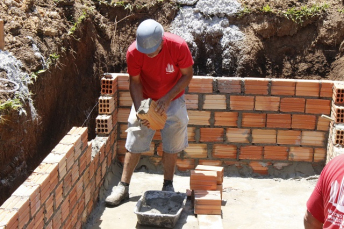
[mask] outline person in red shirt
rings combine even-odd
[[[317,183],[310,197],[307,202],[307,210],[304,219],[304,225],[306,229],[315,229],[320,228],[335,229],[344,228],[344,155],[340,155],[332,159],[324,168],[320,175]]]
[[[127,150],[124,161],[124,165],[121,180],[118,185],[113,188],[112,192],[105,200],[106,204],[113,206],[119,205],[124,200],[129,198],[129,185],[134,170],[140,159],[141,153],[149,151],[151,142],[154,135],[155,131],[149,128],[151,124],[146,120],[139,120],[136,115],[136,112],[140,106],[142,100],[149,98],[155,100],[157,104],[156,111],[161,115],[166,113],[167,117],[166,123],[164,127],[161,131],[163,151],[162,161],[164,169],[164,179],[162,191],[174,191],[173,184],[173,179],[177,157],[177,153],[185,149],[188,145],[187,131],[188,117],[185,102],[184,91],[190,82],[193,76],[193,60],[189,49],[186,43],[181,37],[164,31],[162,25],[151,19],[147,19],[138,26],[136,34],[136,41],[131,44],[127,51],[126,57],[127,61],[128,72],[130,76],[129,85],[130,92],[133,103],[128,120],[128,128],[142,125],[141,130],[128,132],[125,146]]]

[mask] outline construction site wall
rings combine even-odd
[[[302,80],[208,77],[195,76],[186,90],[185,98],[189,117],[188,135],[189,147],[178,155],[177,170],[184,171],[194,169],[197,164],[227,166],[248,166],[254,173],[265,175],[269,173],[269,168],[279,169],[294,162],[322,163],[341,153],[339,149],[343,142],[344,131],[338,123],[343,122],[344,86],[335,87],[333,81]],[[116,161],[123,162],[126,151],[124,147],[126,135],[127,121],[131,104],[129,89],[129,76],[125,74],[107,74],[102,79],[102,85],[98,108],[99,115],[96,119],[97,138],[87,141],[87,128],[73,127],[52,151],[24,182],[0,208],[0,228],[80,228],[85,224],[99,197],[99,193],[112,163]],[[141,155],[154,165],[161,164],[162,149],[160,132],[156,131],[150,151]],[[321,116],[329,116],[332,108],[332,121]]]

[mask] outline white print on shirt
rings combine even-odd
[[[166,71],[167,74],[170,74],[174,72],[174,68],[172,64],[167,64]]]
[[[337,208],[335,209],[339,212],[333,212],[330,208],[328,211],[328,216],[327,221],[332,223],[333,224],[338,226],[342,229],[344,228],[344,222],[343,218],[344,208],[344,177],[343,177],[340,185],[340,187],[338,182],[336,181],[332,182],[331,185],[330,196],[329,203],[330,203]]]

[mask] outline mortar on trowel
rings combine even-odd
[[[144,120],[148,120],[150,124],[150,129],[157,130],[163,129],[164,126],[167,118],[166,113],[162,115],[158,114],[155,110],[157,106],[156,102],[150,98],[148,99],[142,100],[139,108],[136,113],[137,117],[140,119]],[[125,132],[133,131],[137,131],[141,130],[141,126],[133,126],[128,128]]]
[[[186,194],[184,193],[165,191],[154,191],[146,191],[143,196],[139,199],[133,212],[137,215],[138,222],[139,224],[153,226],[169,228],[173,228],[177,222],[185,205],[187,198]]]

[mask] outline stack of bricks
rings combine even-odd
[[[116,155],[117,144],[116,143],[117,135],[112,135],[104,139],[103,143],[95,153],[92,141],[88,143],[88,132],[87,128],[77,127],[73,127],[63,138],[50,153],[25,181],[0,207],[0,228],[25,228],[29,229],[34,228],[82,228],[98,200],[98,195],[106,173]]]
[[[105,136],[109,135],[114,128],[117,128],[116,124],[117,122],[117,94],[118,96],[117,89],[117,81],[118,83],[117,77],[113,76],[113,74],[105,74],[101,81],[101,95],[98,102],[98,114],[99,114],[96,118],[96,133],[101,136]]]
[[[328,151],[327,158],[327,162],[328,162],[333,158],[339,155],[344,153],[344,150],[342,149],[344,145],[344,84],[342,83],[338,83],[338,82],[334,84],[333,89],[332,115],[331,116],[333,122],[331,125],[329,137]]]
[[[324,163],[326,159],[326,153],[330,121],[320,116],[331,114],[331,106],[333,81],[313,80],[298,80],[243,78],[208,77],[194,76],[186,90],[185,98],[189,116],[188,135],[189,147],[180,153],[177,163],[178,171],[185,171],[194,169],[197,164],[222,166],[249,167],[253,173],[264,175],[269,174],[269,170],[278,170],[297,162]],[[126,152],[124,146],[126,137],[127,119],[130,111],[131,101],[129,96],[128,76],[121,74],[122,87],[118,87],[119,91],[119,97],[118,120],[120,137],[118,142],[120,156]],[[160,134],[158,130],[153,139],[151,150],[145,154],[153,164],[160,164],[162,144]]]
[[[204,215],[221,215],[222,190],[222,185],[224,172],[224,168],[219,166],[213,166],[197,165],[195,170],[191,170],[190,181],[190,187],[194,194],[194,213]]]

